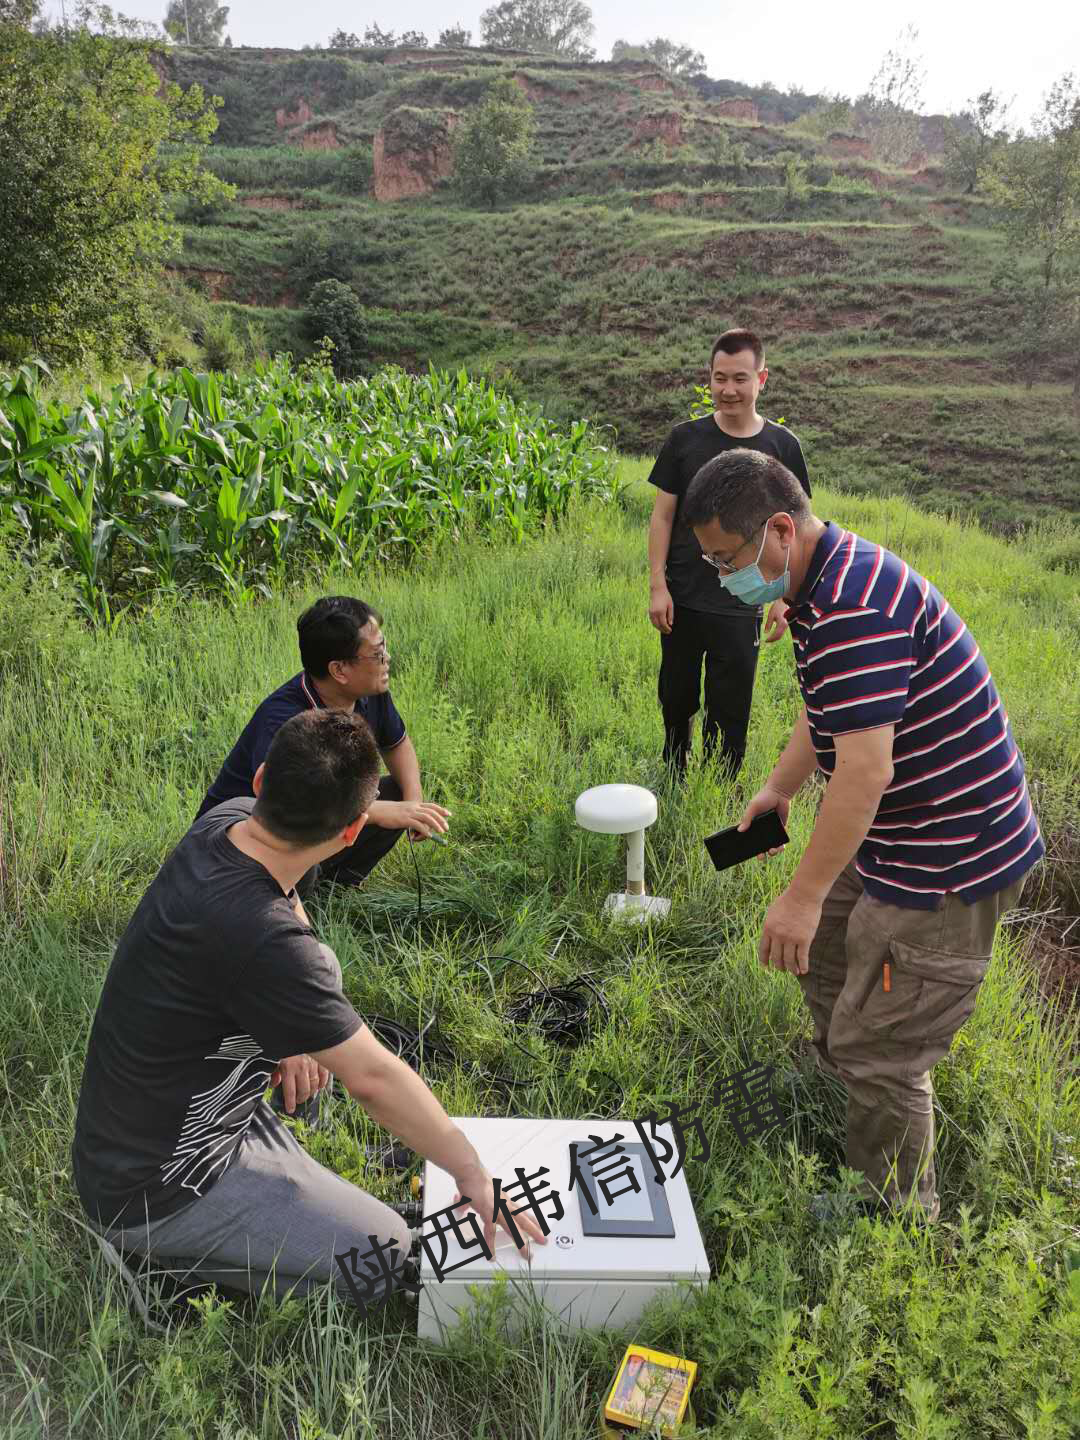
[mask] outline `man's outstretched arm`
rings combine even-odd
[[[390,773],[402,791],[402,801],[375,800],[369,808],[369,822],[385,829],[409,830],[415,841],[425,840],[430,834],[446,834],[451,813],[447,808],[423,800],[418,758],[411,739],[406,736],[398,745],[381,753]]]
[[[427,1085],[411,1068],[379,1042],[366,1025],[341,1044],[313,1054],[312,1059],[332,1072],[367,1113],[379,1124],[410,1148],[452,1176],[461,1196],[466,1196],[484,1223],[489,1248],[494,1249],[494,1184],[473,1146],[449,1117]],[[540,1243],[547,1243],[541,1228],[526,1215],[518,1215],[515,1222],[521,1231]]]

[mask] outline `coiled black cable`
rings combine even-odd
[[[596,1026],[594,1000],[603,1014],[603,1025],[611,1021],[610,1009],[600,987],[586,974],[563,986],[547,986],[511,1002],[505,1016],[513,1025],[536,1024],[545,1038],[564,1047],[576,1046],[587,1040]],[[425,1062],[441,1062],[451,1066],[461,1062],[451,1046],[429,1035],[436,1020],[432,1016],[421,1029],[406,1026],[388,1017],[375,1015],[365,1017],[366,1024],[382,1043],[419,1074]],[[511,1091],[536,1084],[541,1077],[539,1072],[523,1077],[500,1074],[472,1061],[468,1063],[477,1075],[488,1083],[502,1086]],[[508,1040],[540,1068],[544,1061],[510,1035]],[[511,957],[501,957],[521,967],[537,978],[529,967]],[[617,1081],[610,1081],[619,1090],[620,1104],[625,1093]]]
[[[593,1002],[603,1011],[603,1025],[610,1023],[611,1013],[602,990],[586,973],[563,985],[549,986],[524,962],[508,956],[507,961],[525,970],[538,982],[540,989],[511,1002],[504,1013],[511,1023],[519,1025],[534,1023],[540,1030],[545,1039],[562,1046],[577,1046],[589,1039],[596,1025]]]
[[[611,1022],[611,1011],[602,990],[586,972],[560,986],[548,986],[530,966],[511,956],[490,957],[521,967],[536,981],[540,989],[510,1002],[504,1014],[512,1026],[535,1025],[546,1040],[564,1047],[578,1046],[590,1038],[593,1032]],[[434,1016],[418,1031],[385,1016],[366,1017],[369,1029],[400,1058],[419,1074],[423,1058],[452,1065],[458,1062],[455,1052],[444,1042],[428,1037],[435,1022]],[[539,1076],[514,1077],[492,1072],[472,1061],[472,1069],[486,1081],[512,1090],[536,1084]],[[411,831],[406,831],[417,881],[417,927],[423,918],[422,881]],[[508,1040],[539,1067],[544,1061],[511,1036]],[[620,1094],[620,1107],[625,1094],[622,1085],[612,1080]],[[596,1007],[603,1013],[602,1023],[597,1024]],[[552,959],[565,937],[565,932],[556,944]]]

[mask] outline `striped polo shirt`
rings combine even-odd
[[[885,548],[830,522],[817,546],[805,582],[789,612],[798,676],[819,767],[827,777],[834,773],[836,735],[894,724],[893,777],[855,861],[867,894],[885,903],[923,909],[936,909],[946,894],[957,893],[968,903],[1006,887],[1023,876],[1046,853],[1026,785],[1024,765],[987,664],[969,630],[934,586]]]

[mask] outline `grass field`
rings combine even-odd
[[[362,890],[314,902],[312,920],[343,961],[346,989],[359,1010],[435,1026],[465,1064],[427,1076],[451,1114],[642,1115],[657,1103],[689,1099],[751,1059],[787,1066],[804,1054],[809,1033],[795,981],[756,967],[759,924],[811,831],[812,801],[795,806],[790,855],[716,876],[698,837],[740,815],[739,793],[703,772],[675,796],[661,786],[655,680],[658,645],[646,619],[644,466],[628,462],[620,504],[579,506],[561,529],[514,547],[446,544],[412,570],[371,573],[361,591],[385,613],[396,697],[418,747],[429,796],[453,810],[451,846],[422,848],[423,918],[407,851],[400,846]],[[27,577],[0,568],[0,971],[5,999],[0,1027],[0,1430],[17,1440],[271,1440],[291,1431],[307,1440],[583,1440],[591,1434],[624,1336],[565,1337],[537,1316],[516,1341],[502,1337],[494,1305],[444,1349],[416,1342],[413,1311],[397,1299],[366,1326],[328,1296],[253,1305],[213,1302],[164,1337],[144,1332],[79,1227],[67,1156],[88,1028],[113,945],[161,860],[184,831],[226,750],[262,695],[296,670],[293,618],[316,592],[355,585],[354,576],[232,611],[212,601],[159,602],[139,619],[87,634],[45,564]],[[714,1275],[707,1291],[661,1309],[636,1326],[635,1337],[699,1361],[698,1434],[747,1440],[1005,1440],[1069,1440],[1080,1431],[1080,1024],[1040,992],[1023,925],[1005,926],[974,1017],[938,1070],[942,1223],[926,1234],[883,1220],[818,1232],[807,1217],[809,1195],[841,1184],[843,1102],[813,1080],[797,1085],[785,1127],[743,1149],[720,1117],[708,1119],[713,1158],[687,1171]],[[1053,855],[1024,906],[1043,910],[1079,888],[1067,841],[1080,787],[1080,604],[1073,574],[1047,564],[1060,533],[1012,545],[891,501],[820,489],[814,508],[888,544],[941,587],[986,652],[1024,754]],[[572,801],[588,785],[619,779],[654,787],[662,804],[646,853],[651,887],[675,900],[670,923],[650,934],[604,929],[599,904],[621,875],[620,842],[576,829]],[[536,1065],[514,1048],[504,1005],[533,985],[511,958],[557,981],[588,970],[604,988],[613,1022],[568,1055],[525,1035]],[[797,709],[788,641],[763,653],[743,795],[766,776]],[[309,1137],[312,1152],[388,1198],[401,1198],[400,1180],[367,1164],[364,1147],[380,1138],[351,1101],[335,1100],[330,1130]],[[473,1063],[532,1082],[512,1093],[485,1081]]]

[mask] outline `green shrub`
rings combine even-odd
[[[834,170],[830,175],[824,188],[833,193],[868,196],[876,195],[875,187],[867,181],[856,176],[848,175]]]
[[[360,369],[365,354],[367,333],[363,309],[352,288],[338,280],[328,279],[317,283],[311,291],[304,317],[304,330],[309,339],[317,341],[324,337],[331,341],[333,348],[333,369],[338,376],[351,377]]]
[[[354,144],[343,148],[337,153],[338,164],[335,179],[337,188],[347,193],[360,195],[365,194],[370,190],[373,177],[373,154],[372,147],[368,145]]]
[[[285,266],[289,280],[301,296],[306,296],[313,286],[324,280],[347,281],[352,277],[356,260],[356,245],[350,233],[339,227],[332,229],[325,223],[307,221],[293,232],[285,258]]]
[[[784,150],[777,153],[775,159],[782,167],[785,199],[789,207],[801,205],[809,196],[809,182],[807,176],[807,166],[803,157],[794,151]]]
[[[237,333],[233,319],[230,313],[217,306],[212,306],[202,331],[202,352],[205,363],[210,370],[225,371],[241,366],[245,358],[245,347],[243,341]]]

